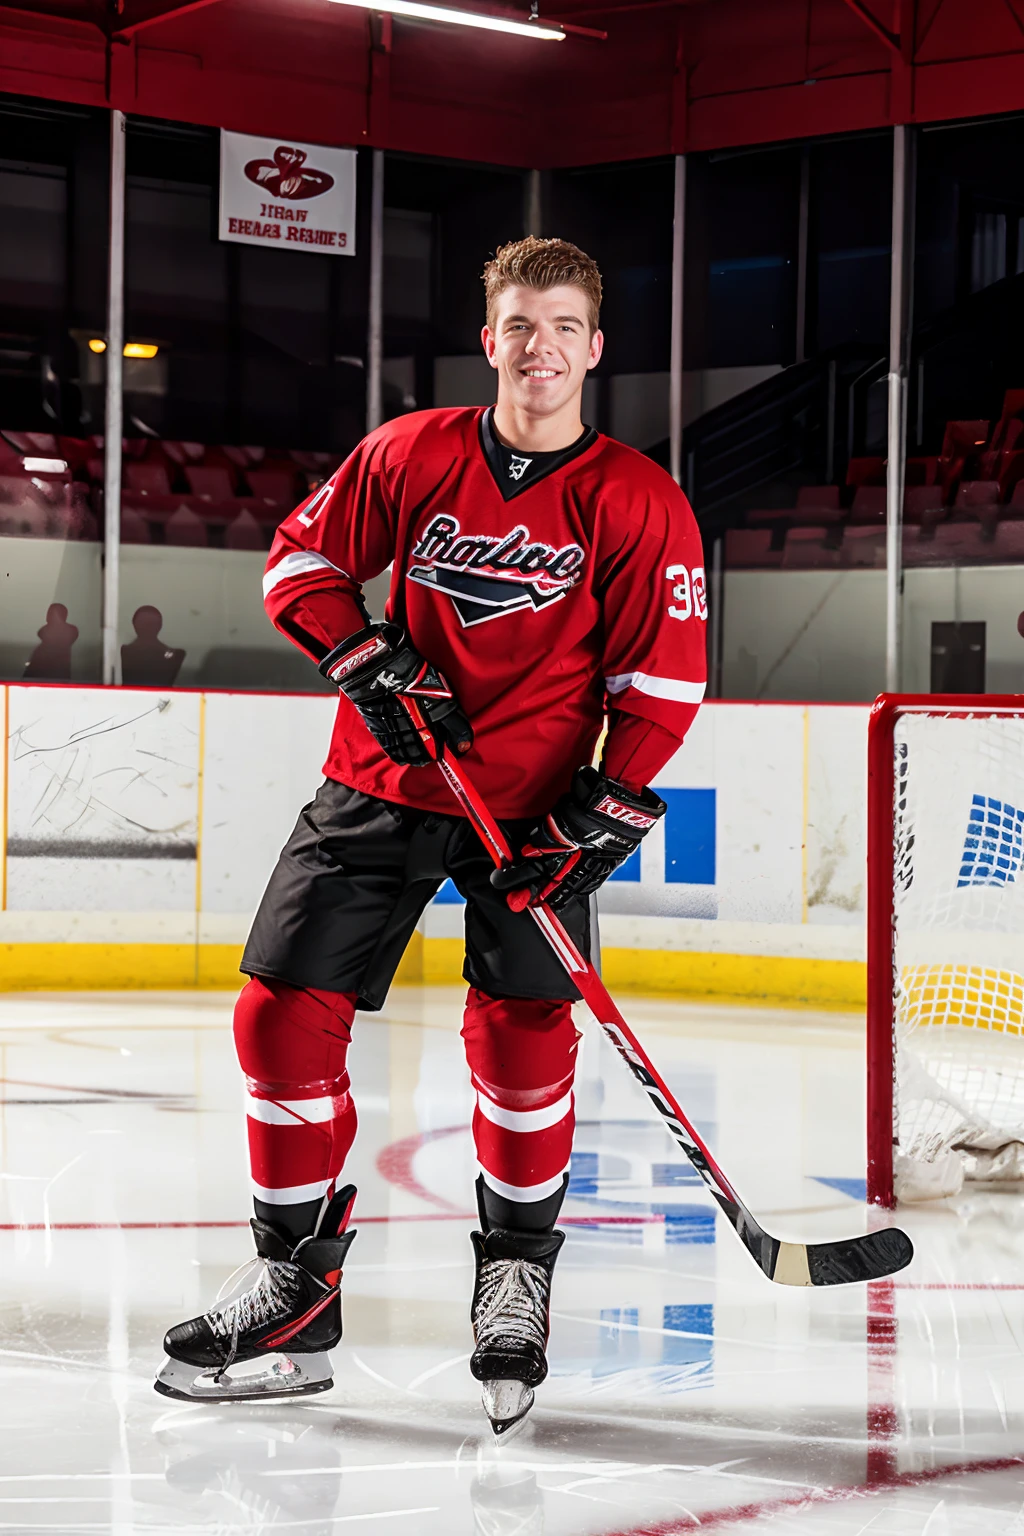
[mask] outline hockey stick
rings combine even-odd
[[[543,902],[527,908],[605,1034],[647,1094],[673,1138],[691,1162],[764,1276],[777,1283],[798,1286],[822,1286],[875,1280],[902,1270],[914,1256],[911,1241],[900,1228],[888,1228],[850,1239],[814,1244],[784,1242],[767,1233],[744,1205],[617,1008],[592,965],[584,959],[555,913]],[[439,745],[413,698],[400,696],[423,742],[498,868],[514,858],[509,844],[478,793]]]

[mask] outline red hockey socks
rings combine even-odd
[[[286,1229],[297,1241],[313,1232],[326,1198],[330,1198],[355,1135],[357,1120],[350,1094],[346,1061],[356,1000],[353,994],[298,988],[277,980],[252,977],[239,995],[234,1012],[234,1037],[239,1062],[245,1075],[250,1159],[256,1216]]]
[[[579,1034],[573,1025],[570,1002],[512,998],[496,999],[473,987],[468,994],[462,1033],[477,1099],[472,1126],[481,1176],[478,1185],[481,1219],[485,1226],[540,1231],[553,1228],[566,1191],[574,1126],[573,1083]]]

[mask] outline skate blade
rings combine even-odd
[[[490,1422],[495,1441],[503,1444],[514,1438],[525,1426],[526,1418],[535,1401],[533,1389],[516,1380],[499,1379],[482,1383],[482,1404]]]
[[[277,1399],[327,1391],[334,1385],[329,1355],[322,1353],[301,1355],[276,1354],[235,1364],[226,1372],[196,1367],[168,1358],[153,1384],[158,1393],[184,1401],[226,1403],[237,1401]]]

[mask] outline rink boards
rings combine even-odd
[[[333,717],[333,700],[320,696],[11,685],[2,689],[4,736],[0,854],[0,988],[235,986],[242,942],[266,880],[298,811],[319,784]],[[868,706],[711,702],[704,706],[685,744],[654,782],[670,806],[664,822],[600,895],[601,939],[607,981],[621,989],[856,1005],[863,1000],[866,747]],[[462,903],[448,886],[427,911],[402,964],[399,980],[452,983],[461,977]]]

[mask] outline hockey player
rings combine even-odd
[[[333,1384],[326,1352],[342,1337],[340,1284],[355,1190],[340,1179],[357,1124],[345,1061],[355,1009],[379,1009],[420,914],[448,875],[466,900],[465,1049],[477,1101],[473,1119],[480,1229],[471,1235],[477,1275],[470,1309],[476,1347],[470,1364],[497,1436],[520,1424],[545,1376],[551,1279],[564,1236],[555,1226],[566,1191],[574,1125],[575,989],[523,906],[547,899],[583,953],[590,951],[588,898],[638,846],[666,809],[647,784],[679,747],[704,695],[706,606],[701,541],[685,497],[651,460],[582,424],[582,385],[602,354],[600,277],[595,262],[567,241],[529,238],[501,248],[485,269],[484,351],[498,378],[495,407],[420,411],[391,421],[367,437],[330,480],[280,525],[263,585],[269,616],[340,688],[339,708],[323,784],[299,818],[264,895],[241,964],[249,979],[234,1009],[235,1042],[246,1083],[259,1279],[238,1297],[168,1332],[160,1391],[204,1400],[322,1390]],[[416,699],[440,747],[459,756],[519,855],[497,872],[410,721],[402,695]],[[371,624],[361,599],[361,584],[392,566],[386,621]],[[606,714],[609,727],[600,768],[590,765]]]

